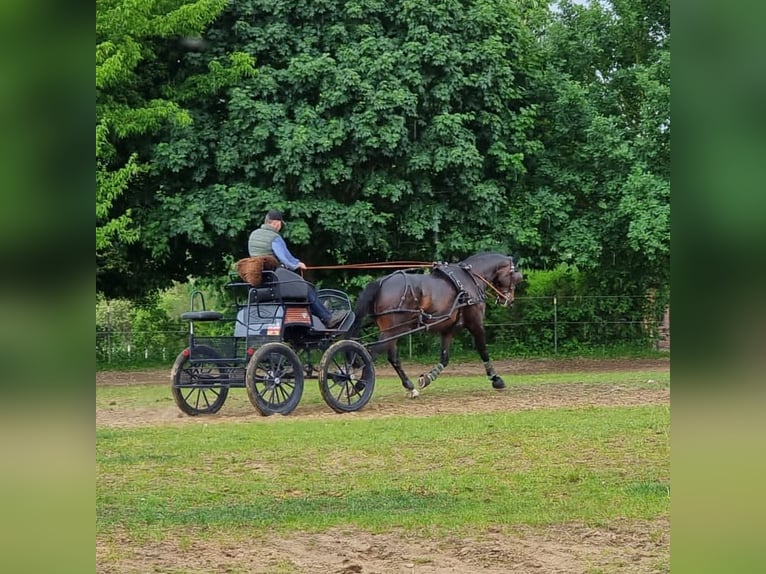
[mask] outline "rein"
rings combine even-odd
[[[352,269],[397,269],[420,268],[429,268],[434,267],[437,263],[408,260],[398,260],[400,261],[376,262],[372,262],[352,264],[314,266],[307,266],[305,270],[329,270]],[[497,289],[491,282],[481,275],[469,270],[470,274],[479,279],[487,285],[497,296],[498,301],[502,301],[507,305],[508,297]]]
[[[403,260],[401,261],[378,262],[338,265],[312,266],[307,266],[307,270],[353,269],[390,269],[413,268],[425,268],[432,267],[435,263],[428,262]]]

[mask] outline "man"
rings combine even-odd
[[[264,224],[250,234],[248,244],[249,255],[252,257],[269,255],[274,257],[285,267],[291,271],[306,269],[307,265],[292,255],[280,233],[284,224],[282,212],[275,210],[270,210],[265,217]],[[314,288],[304,281],[308,288],[308,297],[311,312],[318,317],[327,328],[334,329],[338,327],[346,316],[347,312],[342,310],[338,310],[331,313],[318,299]],[[299,275],[295,275],[295,279],[303,280]]]

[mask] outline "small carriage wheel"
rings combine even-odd
[[[330,346],[324,353],[320,362],[318,375],[320,392],[326,403],[334,410],[340,413],[357,411],[365,406],[372,396],[375,383],[375,373],[373,361],[367,349],[356,341],[348,340],[341,340]]]
[[[257,349],[250,359],[247,367],[245,380],[249,398],[254,407],[264,416],[275,414],[287,415],[296,408],[301,398],[304,386],[303,367],[296,353],[287,344],[274,342],[266,344]]]
[[[215,361],[221,357],[213,348],[201,345],[185,350],[179,354],[171,370],[172,393],[177,406],[185,413],[191,416],[203,414],[212,414],[218,412],[226,400],[229,389],[227,385],[221,383],[221,379],[228,379],[228,367]]]

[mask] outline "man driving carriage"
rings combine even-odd
[[[284,224],[283,213],[277,210],[269,210],[264,219],[264,223],[250,234],[248,242],[248,249],[250,257],[269,256],[275,257],[285,268],[280,268],[275,272],[279,281],[302,281],[307,287],[311,313],[318,317],[328,329],[333,329],[339,326],[347,315],[348,311],[340,310],[330,312],[318,299],[314,287],[294,271],[307,269],[306,265],[291,253],[280,233]]]

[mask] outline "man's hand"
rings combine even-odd
[[[308,268],[307,267],[305,263],[301,262],[299,262],[298,267],[297,265],[296,269],[304,270]]]

